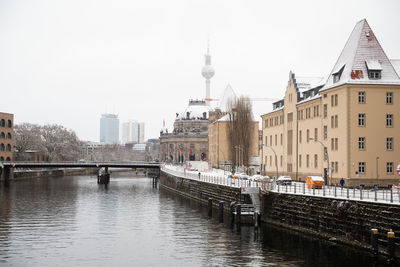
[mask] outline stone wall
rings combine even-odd
[[[396,252],[398,258],[400,254],[400,205],[393,205],[356,201],[340,200],[328,198],[274,193],[275,192],[267,192],[262,194],[262,220],[266,222],[297,230],[338,242],[366,249],[371,249],[370,244],[371,228],[377,228],[379,232],[378,242],[381,252],[385,253],[387,246],[387,232],[391,229],[395,232]]]
[[[219,201],[225,201],[224,209],[228,210],[231,202],[251,203],[251,200],[246,196],[240,194],[240,188],[235,188],[222,185],[213,184],[201,181],[178,177],[168,174],[164,172],[161,172],[160,182],[160,186],[166,189],[171,190],[179,194],[199,201],[207,204],[209,198],[214,198],[213,205],[217,206]]]

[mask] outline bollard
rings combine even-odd
[[[315,195],[315,185],[313,183],[313,195]]]
[[[219,222],[222,223],[223,223],[223,215],[224,203],[225,202],[221,201],[219,203]]]
[[[355,198],[355,188],[353,186],[353,198]]]
[[[280,184],[278,184],[278,194],[280,191]]]
[[[326,195],[325,190],[326,189],[325,185],[322,185],[323,192],[323,196],[325,196]]]
[[[305,194],[305,183],[303,183],[303,194]]]
[[[296,194],[296,192],[297,184],[294,184],[294,194]]]
[[[374,200],[377,201],[377,189],[375,186],[374,196]]]
[[[391,187],[390,192],[390,202],[393,203],[393,190]]]
[[[373,250],[373,254],[374,256],[378,256],[378,229],[371,229],[371,245]]]
[[[362,191],[362,187],[360,187],[360,200],[364,199],[363,198]]]
[[[211,198],[209,198],[208,201],[208,214],[209,218],[212,218],[212,203],[213,199]]]
[[[334,189],[334,197],[337,197],[337,189],[335,184]]]
[[[254,214],[254,228],[257,229],[258,228],[259,216],[259,215],[256,211]]]
[[[287,184],[285,185],[286,189],[286,194],[288,191],[288,185]]]
[[[236,223],[239,228],[240,228],[241,222],[241,204],[237,204],[236,207]]]
[[[347,199],[349,199],[349,188],[347,186]]]
[[[394,261],[395,249],[395,235],[391,228],[390,230],[387,234],[388,242],[388,249],[389,259],[390,261]]]

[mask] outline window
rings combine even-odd
[[[5,133],[3,132],[1,132],[0,137],[2,139],[6,138],[5,137]]]
[[[275,146],[277,146],[277,135],[275,133]]]
[[[259,135],[259,141],[262,141],[262,135]]]
[[[307,133],[306,139],[307,137],[307,142],[309,142],[310,135],[309,137],[310,133],[309,129],[307,129],[306,135]]]
[[[338,171],[338,163],[336,160],[334,168],[335,173],[339,172]]]
[[[393,114],[386,114],[386,126],[388,127],[392,127],[393,125]]]
[[[11,145],[9,144],[7,144],[6,149],[7,152],[10,152],[11,150]]]
[[[327,104],[324,104],[323,107],[323,114],[324,118],[327,118]]]
[[[283,134],[280,134],[280,144],[283,145]]]
[[[360,113],[359,115],[358,113],[358,126],[365,126],[366,120],[366,115],[364,113]]]
[[[299,155],[299,167],[302,167],[302,155]]]
[[[386,140],[386,149],[389,150],[393,150],[393,137],[387,137]]]
[[[12,139],[11,133],[7,133],[7,139]]]
[[[334,116],[331,116],[331,128],[334,128]]]
[[[282,168],[283,157],[281,154],[280,159],[280,165]]]
[[[267,167],[268,163],[268,158],[269,157],[265,156],[265,164]]]
[[[365,93],[364,91],[360,91],[359,93],[358,91],[358,103],[363,104],[365,103]]]
[[[5,120],[3,118],[1,121],[1,127],[5,127]]]
[[[300,129],[299,134],[299,143],[302,143],[302,132]]]
[[[265,136],[265,145],[268,145],[268,136]]]
[[[387,174],[393,174],[393,162],[387,162],[386,166],[387,170]]]
[[[338,104],[338,96],[339,95],[335,94],[335,106],[339,105]]]
[[[331,95],[331,106],[337,106],[338,104],[338,96],[336,93],[335,95]]]
[[[358,146],[359,150],[365,150],[365,137],[359,137],[358,140]]]
[[[334,151],[338,150],[338,138],[331,138],[331,150]]]
[[[293,120],[293,113],[292,112],[287,114],[288,120],[288,122],[292,122]]]
[[[270,146],[272,146],[273,145],[272,136],[271,134],[270,139]]]
[[[11,120],[8,120],[7,123],[7,127],[10,128],[12,127],[12,123]]]
[[[337,152],[338,148],[338,138],[335,138],[335,149]]]
[[[328,156],[328,154],[327,147],[324,147],[324,160],[327,160]]]
[[[387,92],[386,95],[386,104],[393,104],[393,92]]]
[[[370,70],[368,74],[369,74],[369,78],[372,79],[376,80],[377,79],[381,79],[381,71],[379,70]]]
[[[318,155],[316,154],[314,154],[314,167],[317,168],[318,166]]]
[[[324,140],[328,139],[327,138],[328,133],[328,129],[326,125],[324,127]]]
[[[335,120],[335,128],[338,128],[338,115],[336,115],[334,116]]]
[[[314,140],[317,141],[318,139],[318,130],[316,127],[314,130]]]
[[[270,156],[270,166],[272,166],[272,156]]]
[[[268,126],[268,120],[265,120],[265,128],[269,127]]]
[[[331,138],[331,149],[333,152],[334,148],[334,138]]]
[[[4,151],[5,149],[5,145],[4,144],[0,144],[0,151]]]
[[[358,170],[359,174],[364,174],[366,171],[366,162],[359,162],[358,165]]]
[[[309,165],[309,156],[307,153],[306,158],[306,166],[308,169]]]

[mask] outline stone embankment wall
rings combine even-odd
[[[306,196],[298,195],[282,194],[271,192],[266,192],[262,194],[262,220],[266,222],[307,233],[338,242],[366,249],[372,249],[370,242],[372,228],[376,228],[379,232],[378,241],[380,251],[385,255],[387,247],[387,232],[391,229],[395,232],[396,256],[400,257],[400,205],[392,205],[359,201],[351,201],[328,198]]]
[[[84,175],[97,174],[97,169],[93,168],[80,168],[76,169],[56,169],[34,170],[22,170],[14,171],[10,178],[10,180],[17,180],[31,178],[45,177],[58,176],[80,175]]]
[[[214,184],[209,183],[201,181],[178,177],[169,174],[161,171],[160,182],[161,187],[175,192],[186,197],[197,200],[204,203],[208,203],[208,199],[211,198],[213,199],[213,205],[218,206],[218,201],[225,201],[224,209],[229,210],[229,206],[231,202],[235,202],[248,203],[249,199],[244,196],[240,194],[240,188],[235,188],[227,186]]]

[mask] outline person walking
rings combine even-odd
[[[341,177],[340,184],[343,189],[345,182],[343,178],[342,178]]]

